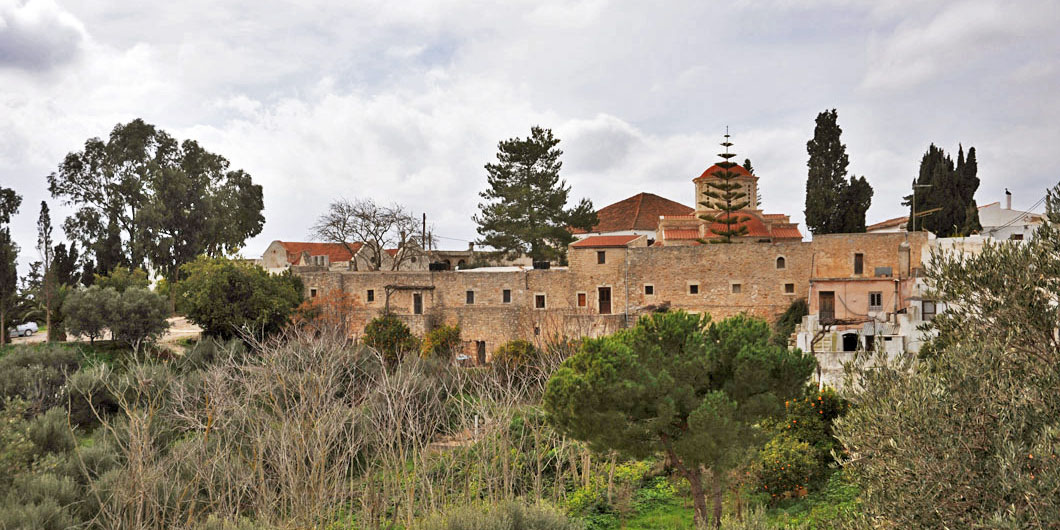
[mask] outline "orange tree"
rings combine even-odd
[[[292,325],[317,332],[330,331],[336,331],[347,337],[351,334],[354,328],[354,319],[357,310],[362,307],[352,294],[340,290],[331,290],[319,296],[303,301],[295,310],[291,320]]]
[[[741,315],[713,324],[708,318],[679,311],[642,317],[633,328],[605,337],[585,340],[580,350],[564,362],[547,384],[544,402],[551,422],[566,435],[588,442],[596,450],[612,450],[640,459],[663,452],[690,485],[697,525],[705,525],[708,518],[703,472],[708,469],[713,477],[714,527],[720,526],[725,476],[765,437],[758,426],[764,419],[780,417],[784,412],[784,401],[799,395],[816,364],[811,356],[776,345],[770,340],[770,328],[764,321]]]

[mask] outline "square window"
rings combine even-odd
[[[370,289],[366,291],[366,301],[369,302],[374,302],[374,290]]]
[[[647,295],[654,295],[654,286],[649,284],[648,284],[644,286],[644,294]]]
[[[878,311],[882,309],[882,292],[869,292],[869,311]]]
[[[466,304],[470,305],[475,303],[475,294],[473,290],[469,290],[467,291],[466,292]]]
[[[511,303],[511,290],[509,289],[504,289],[502,292],[502,303],[506,304]]]
[[[795,284],[793,283],[786,283],[784,286],[784,292],[787,294],[794,294],[795,292]]]
[[[605,264],[606,260],[606,252],[604,251],[597,251],[597,263],[600,264]]]
[[[544,309],[546,306],[546,299],[544,294],[535,294],[535,309]]]
[[[688,291],[690,295],[695,295],[699,293],[699,285],[697,284],[690,284],[688,287]]]
[[[577,293],[577,303],[578,307],[586,307],[587,303],[587,297],[586,293],[582,292],[578,292],[580,293]]]
[[[731,284],[731,292],[734,294],[740,294],[742,291],[742,284],[738,283],[735,283]]]
[[[311,288],[310,291],[310,296],[311,298],[315,298],[316,297],[318,292],[316,288]]]

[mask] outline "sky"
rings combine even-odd
[[[818,112],[836,107],[853,174],[866,177],[876,191],[866,220],[870,224],[907,213],[901,204],[929,144],[935,143],[955,156],[959,145],[976,147],[981,183],[976,198],[980,205],[1003,199],[1004,188],[1012,190],[1014,208],[1029,208],[1060,180],[1060,3],[1053,0],[876,0],[582,1],[522,0],[347,1],[187,0],[172,2],[0,0],[0,186],[15,188],[25,201],[11,225],[23,265],[37,257],[35,224],[41,200],[48,200],[56,226],[72,210],[47,193],[46,179],[67,153],[80,150],[89,137],[106,137],[114,126],[140,117],[180,139],[192,139],[251,174],[264,191],[266,225],[261,234],[248,241],[242,255],[259,257],[271,240],[306,240],[313,220],[336,198],[369,198],[424,213],[443,247],[461,249],[477,237],[473,217],[487,183],[484,165],[494,160],[499,140],[527,136],[534,124],[553,129],[564,150],[562,176],[571,187],[571,204],[587,196],[598,208],[643,191],[693,205],[693,179],[718,159],[720,137],[728,126],[739,160],[752,159],[766,212],[789,214],[807,234],[803,219],[808,141]]]

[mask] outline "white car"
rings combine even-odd
[[[9,327],[8,332],[11,337],[22,337],[29,336],[38,331],[38,325],[34,322],[29,322],[10,329]]]

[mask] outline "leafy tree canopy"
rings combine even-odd
[[[720,520],[720,486],[726,471],[747,455],[761,434],[755,426],[764,418],[777,417],[784,413],[784,401],[799,395],[816,362],[811,356],[773,344],[766,322],[741,315],[713,324],[708,318],[681,312],[655,314],[641,318],[633,328],[607,337],[586,340],[578,353],[566,360],[548,383],[544,403],[552,422],[563,432],[599,450],[615,450],[638,459],[661,452],[670,459],[691,485],[697,521],[705,525],[707,515],[700,470],[710,469],[715,479],[715,521]]]
[[[561,140],[554,137],[551,130],[533,126],[529,137],[505,140],[498,144],[497,162],[485,165],[489,188],[479,194],[486,202],[479,204],[480,213],[473,218],[478,225],[479,243],[496,249],[511,257],[527,254],[536,261],[563,259],[568,244],[574,240],[570,228],[589,230],[599,222],[589,199],[583,199],[573,208],[566,208],[570,187],[559,176],[562,152],[557,146]]]
[[[840,139],[842,131],[837,122],[838,115],[835,108],[818,114],[813,138],[807,143],[808,161],[808,176],[806,186],[806,224],[813,234],[865,232],[865,215],[871,203],[873,190],[864,177],[847,176],[849,161],[845,146]]]

